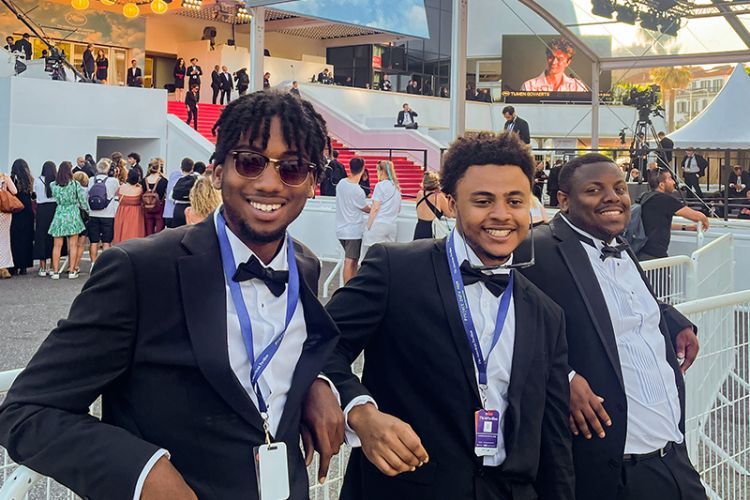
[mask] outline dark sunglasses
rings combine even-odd
[[[282,182],[290,187],[297,187],[301,185],[306,181],[310,171],[316,169],[315,165],[296,158],[292,159],[278,159],[270,158],[257,152],[244,150],[231,152],[234,162],[234,167],[240,176],[250,179],[255,179],[261,176],[263,172],[269,163],[274,164],[276,170]]]

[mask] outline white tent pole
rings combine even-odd
[[[467,6],[468,0],[452,0],[452,23],[451,56],[450,103],[450,141],[454,140],[465,133],[465,105],[467,37]]]
[[[592,66],[591,103],[592,101],[591,124],[591,149],[599,149],[599,121],[600,99],[599,100],[600,78],[599,63],[595,61]]]
[[[250,73],[249,77],[250,83],[250,92],[262,90],[263,86],[264,60],[264,51],[265,43],[264,39],[265,23],[265,7],[254,7],[251,12],[252,16],[250,30]]]

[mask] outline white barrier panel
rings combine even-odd
[[[697,325],[700,342],[699,356],[686,375],[686,441],[690,457],[701,476],[710,498],[726,500],[745,500],[750,498],[750,401],[750,361],[748,349],[748,333],[750,329],[750,290],[698,300],[677,305],[678,309]]]
[[[734,291],[734,260],[733,235],[729,233],[723,235],[695,251],[691,257],[693,261],[695,273],[694,277],[695,281],[688,286],[697,292],[693,298],[711,297],[725,294]]]
[[[693,273],[693,262],[691,258],[684,255],[644,261],[640,263],[652,287],[657,298],[666,303],[673,304],[678,304],[686,301],[690,299],[688,288],[688,281]]]

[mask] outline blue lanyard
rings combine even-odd
[[[267,368],[280,346],[294,314],[299,300],[299,278],[291,235],[287,235],[287,258],[289,270],[289,281],[287,291],[287,302],[285,324],[283,329],[260,354],[256,359],[254,354],[252,325],[246,304],[242,295],[240,284],[231,279],[237,268],[226,231],[226,222],[223,215],[219,212],[217,227],[223,268],[240,324],[240,328],[245,346],[251,365],[251,381],[253,389],[257,396],[260,413],[267,413],[267,406],[259,387],[258,382],[263,372]]]
[[[472,318],[458,261],[455,253],[454,240],[455,228],[451,233],[446,244],[447,256],[461,319],[466,333],[477,369],[480,387],[487,387],[487,364],[491,353],[499,341],[509,309],[514,280],[513,272],[511,271],[509,282],[507,287],[501,296],[492,342],[486,357],[483,355],[477,332]]]

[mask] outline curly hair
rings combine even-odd
[[[89,178],[87,174],[85,172],[81,171],[76,171],[78,172],[73,173],[73,179],[78,182],[81,186],[85,188],[88,187],[89,183]]]
[[[455,196],[457,184],[470,166],[491,164],[500,165],[511,165],[518,166],[523,172],[531,185],[535,168],[535,163],[528,146],[519,138],[518,134],[511,132],[503,132],[498,134],[490,132],[482,132],[473,137],[460,137],[452,143],[444,156],[440,173],[442,191],[447,194]]]
[[[575,53],[575,49],[571,42],[564,38],[560,37],[555,39],[550,42],[546,51],[547,57],[551,57],[555,51],[561,51],[567,54],[569,59],[572,59]]]
[[[584,165],[595,163],[614,163],[612,159],[601,154],[595,153],[590,153],[573,158],[567,162],[561,169],[559,173],[558,182],[559,190],[565,193],[569,193],[573,186],[572,182],[572,178],[576,170]]]
[[[205,176],[198,176],[189,194],[190,206],[194,215],[204,218],[213,212],[221,203],[221,197],[220,192],[213,187],[211,179]]]
[[[326,164],[324,152],[327,142],[327,130],[325,120],[314,108],[310,102],[288,93],[274,90],[257,91],[232,101],[223,111],[212,130],[218,134],[213,160],[217,164],[222,164],[231,150],[235,147],[244,133],[250,144],[260,138],[262,149],[266,148],[269,140],[272,117],[280,117],[284,139],[292,150],[297,150],[299,161],[308,161],[316,166],[316,177],[319,177]]]

